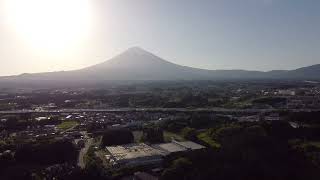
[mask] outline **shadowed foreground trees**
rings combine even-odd
[[[224,180],[228,179],[247,180],[271,180],[302,180],[306,179],[311,180],[315,180],[320,179],[320,168],[317,163],[313,163],[316,159],[313,155],[316,148],[307,149],[313,153],[309,153],[309,157],[302,151],[298,151],[287,142],[291,137],[289,127],[284,124],[279,123],[273,124],[249,124],[231,123],[211,130],[208,133],[212,139],[221,145],[219,148],[209,149],[205,152],[188,154],[184,156],[183,160],[180,158],[166,162],[166,168],[162,175],[162,179],[182,179],[186,180],[209,179]]]
[[[36,174],[41,171],[45,168],[55,166],[59,166],[59,170],[63,169],[66,167],[72,167],[76,164],[78,157],[78,151],[72,142],[68,141],[60,140],[59,141],[31,144],[26,144],[21,146],[17,148],[13,156],[9,155],[2,158],[0,158],[0,180],[13,180],[18,179],[16,180],[24,179],[22,180],[34,179],[31,174]]]
[[[102,138],[101,147],[110,146],[125,144],[133,143],[134,139],[134,137],[131,131],[126,129],[116,129],[112,130],[108,130],[104,133]]]
[[[32,145],[32,144],[25,145],[17,149],[17,150],[15,154],[15,160],[19,162],[27,163],[48,164],[48,165],[53,164],[59,164],[68,162],[73,163],[77,161],[78,153],[78,152],[76,148],[72,142],[68,141],[55,141],[57,142],[53,142],[37,144]]]
[[[147,127],[143,129],[143,134],[141,138],[141,141],[146,142],[153,144],[158,143],[162,143],[164,142],[164,138],[163,131],[161,128],[157,127]]]

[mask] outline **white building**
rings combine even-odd
[[[125,145],[113,146],[106,147],[106,149],[109,153],[105,157],[109,163],[113,166],[117,167],[121,167],[125,166],[128,167],[132,167],[146,165],[154,165],[158,166],[162,163],[163,157],[173,153],[198,150],[206,148],[205,147],[190,141],[179,142],[177,141],[172,141],[171,143],[167,143],[152,145],[150,146],[143,143],[137,144],[129,144]]]
[[[106,147],[107,150],[110,154],[110,156],[106,156],[107,160],[114,166],[124,166],[131,167],[144,165],[159,164],[162,162],[162,153],[158,150],[151,147],[143,143],[139,144],[130,144],[118,146],[114,146]]]
[[[295,96],[296,94],[297,93],[293,90],[278,90],[277,94],[279,95],[288,96]]]

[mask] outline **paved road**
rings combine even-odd
[[[65,134],[66,132],[74,130],[75,128],[79,126],[78,124],[74,126],[72,126],[72,127],[65,130],[61,131],[61,134]]]
[[[85,165],[85,161],[84,158],[89,149],[89,148],[93,143],[93,139],[91,138],[89,139],[87,139],[85,143],[85,147],[81,149],[79,153],[78,166],[82,168],[83,169],[84,169],[86,164]]]

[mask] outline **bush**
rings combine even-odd
[[[195,129],[193,128],[185,127],[187,128],[182,129],[181,133],[183,137],[184,138],[188,140],[194,141],[197,140],[197,134]]]
[[[184,158],[180,158],[173,161],[172,165],[163,172],[160,179],[163,180],[168,180],[185,179],[191,179],[191,177],[189,177],[189,172],[193,170],[192,166],[192,162],[188,159]]]

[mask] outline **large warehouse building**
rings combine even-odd
[[[205,147],[190,141],[179,142],[177,141],[173,141],[170,143],[166,143],[153,145],[149,146],[149,145],[143,143],[137,144],[130,144],[118,146],[113,146],[105,147],[109,154],[106,157],[107,161],[112,165],[116,167],[130,167],[146,165],[160,165],[162,161],[163,157],[173,153],[198,150],[206,148]]]

